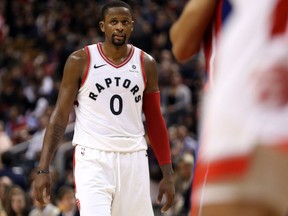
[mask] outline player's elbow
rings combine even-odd
[[[194,55],[195,54],[199,51],[199,48],[197,47],[190,47],[188,48],[187,46],[182,47],[175,45],[174,45],[172,49],[172,52],[176,60],[181,63],[184,63],[191,59]]]

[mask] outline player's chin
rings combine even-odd
[[[112,41],[115,46],[121,46],[125,44],[126,40],[126,38],[121,39],[121,40],[113,38],[113,40]]]

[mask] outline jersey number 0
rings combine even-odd
[[[123,107],[123,101],[121,97],[122,96],[115,94],[117,95],[113,95],[110,100],[110,108],[111,112],[115,115],[120,115],[122,113]],[[117,106],[118,104],[118,108]]]

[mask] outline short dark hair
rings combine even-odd
[[[107,13],[108,9],[116,7],[122,7],[127,8],[130,12],[131,16],[133,16],[132,7],[127,3],[123,1],[117,0],[114,0],[110,1],[104,5],[102,6],[101,11],[100,19],[103,20],[104,20]]]
[[[57,198],[60,200],[62,200],[65,195],[70,193],[73,194],[74,194],[74,190],[71,186],[67,185],[63,185],[58,189]]]

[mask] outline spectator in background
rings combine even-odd
[[[2,176],[4,177],[0,177],[0,216],[8,216],[5,208],[8,204],[7,195],[9,193],[10,189],[11,188],[13,184],[10,178],[6,176]]]
[[[191,105],[192,93],[188,86],[184,85],[182,81],[182,77],[177,66],[176,65],[170,76],[170,85],[169,85],[162,90],[161,98],[161,102],[163,110],[163,114],[166,120],[168,126],[170,126],[174,124],[178,124],[184,121],[185,117],[186,116],[191,114],[192,109]]]
[[[1,158],[1,154],[6,151],[10,149],[13,145],[12,141],[8,135],[5,130],[4,123],[4,122],[0,120],[0,156]],[[0,167],[1,169],[1,165]]]
[[[6,23],[4,11],[4,5],[0,3],[0,43],[2,43],[6,37],[9,30],[9,28]]]
[[[173,62],[164,60],[165,61],[161,61],[158,66],[159,68],[159,87],[161,90],[170,85],[170,78],[172,71],[172,63]]]
[[[0,169],[0,177],[5,176],[9,177],[12,180],[13,184],[20,186],[22,189],[26,191],[28,188],[27,182],[27,178],[24,173],[22,168],[20,167],[13,167],[13,156],[11,152],[9,151],[5,151],[1,156],[3,167],[4,168]]]
[[[76,203],[76,200],[74,194],[75,193],[73,188],[70,186],[63,185],[63,186],[59,188],[57,198],[57,205],[61,212],[58,216],[80,216]]]
[[[139,5],[134,8],[135,25],[134,23],[134,33],[135,34],[131,35],[131,43],[136,44],[137,44],[139,48],[145,50],[145,51],[150,53],[152,51],[153,41],[153,34],[152,27],[151,23],[147,21],[143,15],[141,10],[143,9]]]
[[[194,137],[189,132],[186,125],[177,125],[177,126],[173,126],[169,127],[169,134],[171,138],[171,151],[172,159],[175,164],[177,164],[179,159],[186,153],[189,153],[195,157],[196,151],[198,147],[198,143]]]
[[[8,216],[28,216],[29,210],[30,212],[31,203],[29,197],[25,191],[20,187],[16,185],[15,185],[10,188],[8,195],[8,201],[6,209],[5,207]]]
[[[27,160],[31,161],[32,160],[38,160],[40,156],[40,154],[42,147],[42,143],[46,129],[49,120],[49,116],[44,113],[40,118],[39,127],[37,131],[33,134],[31,139],[29,143],[29,145],[25,155]]]
[[[182,155],[181,156],[177,163],[175,173],[176,173],[175,178],[175,187],[176,191],[175,204],[173,208],[174,215],[181,216],[185,216],[189,213],[190,209],[190,199],[192,186],[193,174],[194,162],[194,158],[193,154],[187,152]]]
[[[9,111],[7,126],[7,132],[11,138],[14,145],[15,144],[20,143],[29,139],[29,133],[27,123],[27,117],[20,112],[19,107],[15,106],[12,106]]]

